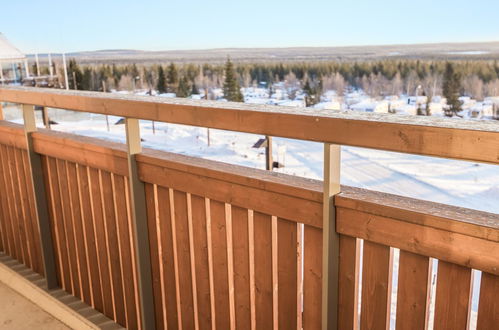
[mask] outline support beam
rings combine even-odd
[[[155,315],[151,267],[149,241],[147,222],[146,204],[144,183],[139,178],[137,164],[135,157],[142,151],[141,144],[139,119],[127,118],[125,123],[126,127],[126,136],[128,156],[130,191],[131,217],[134,229],[135,251],[138,270],[138,283],[142,321],[142,330],[155,329]]]
[[[272,137],[270,136],[266,136],[267,143],[266,150],[266,170],[272,171],[273,169],[272,143]]]
[[[323,211],[323,271],[322,278],[323,282],[322,293],[322,329],[325,330],[337,329],[338,321],[338,282],[339,260],[339,236],[336,231],[336,218],[334,202],[334,196],[340,192],[341,146],[325,143],[324,148]]]
[[[32,180],[32,188],[34,192],[36,213],[38,218],[38,222],[44,269],[48,290],[58,288],[53,240],[48,209],[48,206],[43,176],[41,156],[34,151],[32,133],[37,130],[36,126],[34,105],[23,105],[24,128],[26,137],[28,157]]]
[[[50,122],[50,120],[48,116],[48,109],[47,107],[43,107],[41,108],[42,114],[43,123],[46,129],[51,129]]]

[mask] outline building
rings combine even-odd
[[[21,82],[24,77],[29,77],[29,69],[28,62],[26,57],[20,50],[10,43],[4,35],[0,32],[0,80],[0,84],[16,82]],[[25,74],[23,77],[22,67],[24,65]]]

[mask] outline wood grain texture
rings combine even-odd
[[[256,321],[256,329],[271,329],[273,326],[273,298],[272,275],[272,224],[271,216],[263,214],[258,212],[254,212],[254,229],[255,285],[255,299]]]
[[[338,285],[339,289],[339,300],[338,304],[339,308],[338,315],[338,329],[357,329],[358,325],[359,272],[360,260],[360,248],[358,239],[340,234],[339,249],[339,281]]]
[[[241,104],[229,102],[225,104],[217,102],[186,100],[166,100],[159,97],[146,97],[75,91],[52,90],[21,87],[1,87],[0,92],[0,100],[28,104],[134,118],[213,128],[329,143],[424,155],[494,163],[499,163],[499,141],[497,137],[499,130],[494,123],[481,123],[443,119],[412,117],[383,114],[346,113],[313,109],[291,109],[270,106]]]
[[[493,329],[499,325],[499,276],[486,273],[482,273],[481,282],[478,312],[477,329],[482,330]]]
[[[388,329],[389,325],[390,289],[391,288],[390,267],[390,247],[364,240],[363,259],[362,289],[361,312],[361,318],[360,325],[361,329]]]
[[[297,230],[297,223],[281,219],[277,219],[278,264],[277,268],[278,272],[278,327],[281,329],[291,329],[296,327],[297,321],[297,290],[298,286],[297,263],[297,247],[298,243]]]
[[[249,210],[237,207],[232,207],[232,232],[234,271],[235,308],[236,320],[236,329],[251,329],[250,290],[249,257],[248,215],[248,211]]]
[[[308,330],[317,329],[321,329],[322,323],[322,299],[322,230],[309,226],[304,226],[304,282],[303,297],[304,301],[303,322],[303,329]]]
[[[437,283],[435,307],[434,326],[435,329],[466,329],[467,325],[470,299],[471,289],[471,269],[439,260],[438,266]]]
[[[428,308],[427,301],[427,296],[429,288],[430,266],[430,261],[428,257],[401,250],[399,260],[397,300],[396,329],[412,329],[416,328],[421,329],[425,329]]]
[[[339,207],[337,211],[337,231],[348,236],[357,237],[394,247],[414,253],[428,256],[499,275],[499,246],[496,242],[425,226],[391,218],[379,216]]]

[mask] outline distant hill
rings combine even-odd
[[[499,41],[495,42],[457,43],[419,44],[363,46],[331,47],[305,47],[283,48],[237,48],[189,50],[150,51],[126,49],[102,50],[68,53],[67,57],[73,57],[84,63],[153,63],[169,61],[182,62],[222,62],[229,56],[235,61],[239,62],[284,61],[316,61],[337,60],[341,61],[362,60],[373,60],[391,58],[416,59],[441,59],[468,60],[472,59],[493,60],[499,59]],[[47,54],[38,54],[43,59]]]

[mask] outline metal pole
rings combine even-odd
[[[52,62],[51,55],[49,52],[48,57],[49,73],[50,77],[54,76],[53,75],[53,71]]]
[[[63,60],[63,64],[65,80],[65,89],[68,90],[69,90],[69,84],[67,68],[66,61],[66,57],[64,52],[62,55]]]
[[[37,76],[40,76],[40,71],[39,60],[37,52],[35,55],[36,66],[37,72]]]
[[[37,130],[36,126],[34,106],[30,105],[23,105],[24,128],[26,139],[26,143],[32,182],[31,186],[34,192],[36,213],[38,218],[38,222],[45,276],[47,283],[47,288],[50,290],[58,287],[55,258],[51,228],[44,182],[43,175],[41,156],[34,151],[32,133]]]
[[[323,267],[322,308],[322,330],[337,329],[338,321],[338,282],[339,260],[339,236],[336,231],[336,217],[334,203],[334,196],[340,192],[340,182],[341,146],[325,143],[324,146],[324,168],[323,191]]]
[[[266,139],[267,145],[265,149],[266,149],[266,170],[272,171],[273,169],[273,157],[272,152],[273,154],[272,147],[272,137],[270,136],[266,136]]]
[[[29,66],[28,61],[29,60],[25,59],[24,64],[25,64],[26,78],[30,78]]]
[[[155,329],[155,315],[150,254],[148,229],[147,222],[146,204],[144,183],[139,178],[137,164],[135,156],[142,151],[141,145],[139,120],[134,118],[126,118],[125,124],[126,128],[126,134],[130,189],[131,215],[134,231],[135,249],[138,271],[138,285],[142,318],[141,322],[143,330]]]

